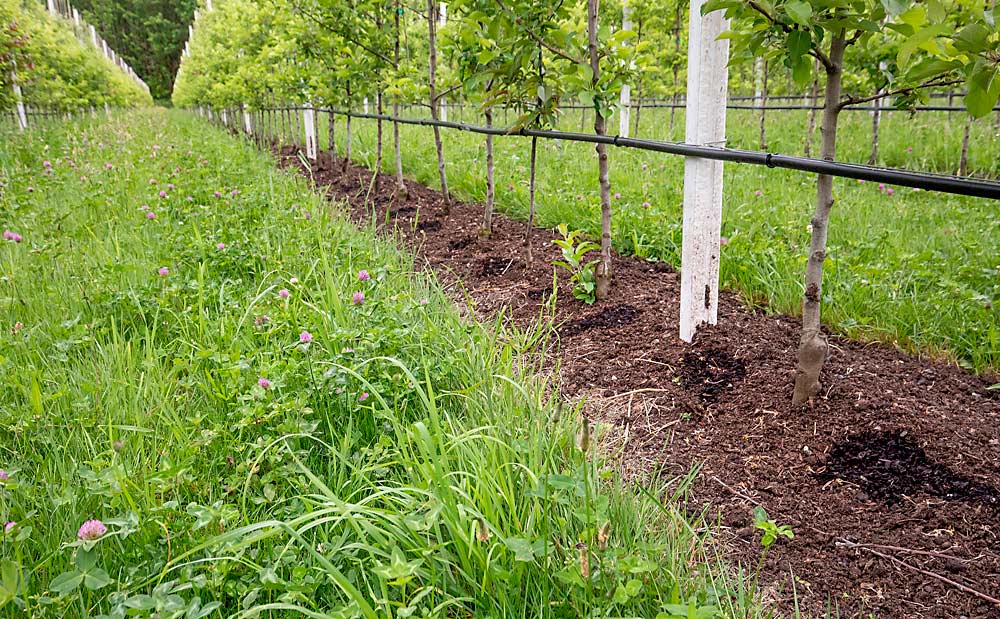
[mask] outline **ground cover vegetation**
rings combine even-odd
[[[0,403],[0,615],[41,617],[225,617],[238,616],[391,617],[461,615],[492,617],[615,615],[663,617],[755,616],[761,614],[747,586],[715,558],[707,521],[681,510],[687,481],[650,477],[644,484],[624,486],[594,447],[600,436],[544,384],[536,367],[546,328],[517,332],[464,320],[430,275],[416,273],[412,258],[369,230],[358,230],[299,178],[276,170],[271,158],[184,113],[155,110],[48,126],[0,141],[0,217],[6,232],[0,250],[0,319],[4,332]]]

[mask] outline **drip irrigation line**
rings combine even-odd
[[[379,120],[419,126],[434,126],[485,135],[502,136],[523,136],[574,142],[603,144],[682,156],[750,164],[884,183],[938,192],[1000,200],[1000,183],[959,177],[840,162],[763,152],[605,135],[521,128],[485,127],[458,122],[405,118],[382,114],[352,112],[347,110],[324,108],[284,107],[267,109],[274,111],[299,111],[310,108],[325,113],[364,119]]]
[[[921,112],[967,112],[967,108],[963,106],[949,105],[920,105],[912,107],[899,108],[887,103],[881,106],[867,105],[845,105],[840,111]],[[763,106],[738,103],[742,101],[755,101],[754,97],[739,96],[729,98],[729,102],[737,102],[727,104],[727,109],[759,111],[822,111],[825,107],[818,105],[769,105]],[[684,109],[686,105],[681,97],[677,102],[654,100],[643,102],[632,102],[629,107],[633,109],[639,108],[646,109]],[[592,105],[585,105],[577,103],[561,104],[559,109],[568,110],[594,109]],[[766,98],[771,101],[784,100],[802,101],[811,97],[805,96],[770,96]],[[472,106],[462,103],[441,103],[442,107],[461,109]],[[992,111],[1000,111],[1000,105],[992,107]],[[426,104],[417,104],[423,107],[430,107]]]

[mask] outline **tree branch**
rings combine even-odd
[[[771,23],[781,28],[786,33],[791,33],[794,29],[787,24],[777,21],[767,10],[754,0],[748,0],[748,5],[767,19]],[[809,55],[819,60],[826,70],[830,71],[834,69],[833,65],[827,56],[821,50],[815,49],[810,49]]]
[[[540,45],[557,56],[576,64],[583,64],[584,60],[575,58],[560,50],[544,40],[542,37],[525,25],[523,19],[519,16],[515,14],[504,4],[502,0],[495,0],[496,4],[506,13],[513,18],[514,22],[525,31],[526,34]]]
[[[886,91],[863,97],[856,97],[850,96],[843,100],[838,106],[838,111],[850,106],[868,102],[884,98],[905,94],[909,94],[917,90],[929,88],[949,86],[963,83],[963,80],[959,79],[944,80],[939,77],[927,81],[918,85],[901,88],[891,91]]]
[[[393,64],[393,60],[388,56],[383,54],[350,35],[346,29],[337,30],[329,27],[324,20],[305,8],[301,3],[293,3],[293,7],[298,10],[300,14],[308,18],[322,28],[333,30],[339,36],[345,40],[356,45],[374,56],[380,60],[390,65]]]

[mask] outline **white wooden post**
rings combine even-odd
[[[448,122],[448,107],[443,101],[439,101],[438,105],[439,109],[439,118],[444,122]]]
[[[208,11],[212,11],[213,9],[212,0],[206,0],[206,10]]]
[[[72,14],[75,25],[78,27],[81,25],[81,19],[79,11],[77,9],[73,8],[72,10]]]
[[[625,137],[629,137],[630,115],[630,87],[628,83],[624,83],[621,89],[619,107],[619,135]],[[622,30],[632,30],[631,9],[628,4],[628,0],[623,0],[622,17]]]
[[[221,110],[220,115],[223,126],[228,126],[227,112],[225,108]]]
[[[55,0],[47,0],[47,6],[49,13],[53,14],[53,15],[57,14],[57,8],[56,10]]]
[[[723,162],[687,156],[685,163],[681,281],[680,338],[687,342],[691,342],[698,327],[704,323],[713,324],[717,323],[723,176]],[[687,96],[686,103],[686,143],[696,145],[724,146],[725,120],[728,83],[729,40],[717,38],[729,27],[722,11],[714,11],[702,17],[700,8],[706,0],[694,0],[690,5]]]
[[[242,104],[243,111],[244,125],[245,131],[248,136],[253,136],[253,131],[251,117],[246,103]]]
[[[25,107],[23,102],[22,91],[18,79],[16,71],[16,61],[15,59],[11,73],[12,84],[15,97],[19,131],[24,132],[27,128],[27,120]]]
[[[315,112],[311,105],[307,103],[306,107],[303,110],[303,122],[305,130],[306,150],[307,157],[312,160],[317,160],[317,154],[316,130],[315,121]]]
[[[98,38],[96,31],[96,28],[92,25],[90,25],[91,38],[95,47],[99,47]]]
[[[365,114],[369,114],[369,104],[368,99],[366,96],[363,100],[363,110]]]
[[[439,26],[442,27],[446,26],[447,22],[447,6],[445,2],[439,2]]]

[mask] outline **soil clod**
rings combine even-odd
[[[493,277],[503,275],[511,269],[514,263],[514,259],[494,257],[492,256],[479,261],[479,275],[482,277]]]
[[[680,373],[681,383],[685,388],[697,390],[702,401],[706,403],[715,402],[721,393],[746,376],[746,368],[744,363],[724,350],[714,349],[710,349],[703,351],[694,351],[683,354],[683,366]]]
[[[617,328],[633,323],[642,311],[631,305],[623,304],[602,310],[593,315],[577,320],[568,322],[559,329],[559,334],[563,337],[570,337],[597,328]]]
[[[924,449],[904,430],[890,431],[868,431],[851,435],[831,448],[826,461],[826,470],[819,477],[824,481],[840,478],[856,484],[870,497],[888,504],[897,504],[905,497],[926,495],[950,501],[963,501],[1000,507],[1000,494],[996,489],[970,479],[929,458]]]

